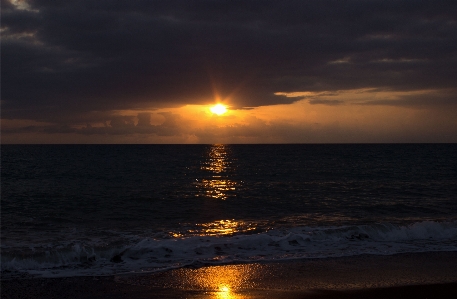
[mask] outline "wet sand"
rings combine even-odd
[[[356,257],[292,261],[288,262],[243,264],[179,269],[157,273],[138,275],[120,275],[104,277],[36,278],[2,280],[1,298],[111,298],[115,299],[134,298],[190,298],[194,299],[215,298],[229,298],[233,299],[244,298],[254,299],[261,298],[279,298],[283,299],[300,298],[457,298],[457,252],[443,252],[439,253],[403,254],[392,256],[362,256]]]

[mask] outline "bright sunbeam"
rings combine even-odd
[[[210,109],[211,112],[218,115],[221,115],[227,112],[227,107],[225,105],[221,104],[217,104],[213,106]]]

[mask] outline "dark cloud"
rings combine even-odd
[[[313,105],[317,105],[317,104],[333,106],[340,105],[344,103],[344,101],[338,100],[333,100],[315,99],[311,99],[307,101]]]
[[[92,135],[96,134],[103,135],[121,135],[144,134],[150,134],[160,136],[179,136],[185,133],[190,133],[186,129],[186,121],[183,121],[179,115],[170,113],[159,113],[163,116],[164,120],[160,125],[153,125],[150,123],[151,117],[150,113],[140,113],[136,116],[113,116],[104,122],[104,126],[93,126],[88,123],[85,127],[79,128],[75,128],[63,125],[32,125],[7,129],[3,129],[3,134],[28,133],[46,133],[50,134],[63,133],[74,133],[88,135]]]
[[[63,125],[88,118],[87,113],[95,111],[102,114],[114,110],[148,107],[171,107],[176,105],[206,103],[212,101],[216,92],[221,98],[230,97],[233,105],[238,108],[293,102],[296,98],[273,95],[277,92],[310,91],[330,91],[363,88],[388,88],[394,90],[443,89],[455,87],[457,73],[457,1],[398,1],[394,0],[362,1],[191,1],[149,1],[143,0],[109,1],[76,0],[72,1],[30,0],[28,7],[16,7],[6,0],[2,0],[2,117],[41,120]],[[126,120],[118,119],[110,126],[121,132],[133,125]],[[140,118],[141,128],[148,128],[145,116]],[[318,104],[337,104],[334,100]]]

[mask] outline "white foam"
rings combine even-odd
[[[21,272],[48,277],[59,276],[92,275],[107,275],[117,273],[155,271],[195,264],[217,264],[250,261],[274,261],[288,259],[336,257],[366,254],[385,255],[408,252],[447,251],[457,251],[457,221],[449,222],[424,221],[403,226],[386,223],[356,226],[326,227],[297,227],[286,230],[272,230],[264,233],[226,237],[206,236],[195,236],[183,238],[173,238],[159,239],[145,238],[133,243],[115,247],[97,247],[90,244],[76,243],[69,248],[56,248],[42,252],[34,248],[33,254],[21,256],[6,255],[2,257],[2,274]]]

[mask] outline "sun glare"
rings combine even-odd
[[[225,105],[221,104],[217,104],[217,105],[212,106],[210,109],[211,112],[218,115],[221,115],[227,112],[227,107]]]

